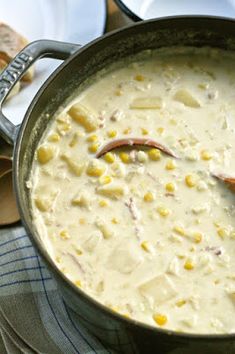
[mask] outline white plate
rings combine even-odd
[[[38,39],[53,39],[75,43],[84,44],[103,34],[106,22],[106,0],[25,0],[21,1],[17,0],[0,0],[0,20],[7,23],[24,36],[31,42]],[[19,124],[22,120],[28,106],[40,86],[50,74],[60,63],[60,61],[49,59],[43,59],[37,62],[35,68],[36,69],[34,81],[21,90],[19,94],[8,101],[4,106],[4,115],[15,124]]]
[[[116,1],[125,13],[135,20],[142,19],[147,19],[161,17],[165,16],[182,15],[212,15],[230,17],[235,17],[235,0],[195,0],[197,1],[189,0],[116,0]]]

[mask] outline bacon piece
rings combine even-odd
[[[132,197],[131,196],[127,202],[125,202],[125,204],[128,208],[132,217],[133,220],[135,221],[140,219],[140,215],[135,203]]]
[[[134,225],[134,230],[138,240],[140,240],[140,236],[142,231],[142,226],[137,222],[139,221],[141,217],[140,212],[137,207],[133,198],[131,197],[130,196],[129,200],[124,203],[127,208],[128,208],[132,219],[133,219]]]

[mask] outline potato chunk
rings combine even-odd
[[[70,108],[68,112],[72,119],[84,127],[87,132],[91,132],[96,130],[98,127],[98,119],[97,121],[93,113],[89,111],[86,107],[82,106],[80,103],[76,103]]]
[[[46,187],[44,193],[40,192],[40,189],[37,193],[34,200],[36,206],[40,211],[45,212],[46,212],[52,208],[50,207],[52,207],[56,197],[58,195],[58,191],[54,191],[48,192]]]
[[[164,274],[160,274],[139,286],[139,290],[142,295],[150,302],[150,304],[158,305],[169,300],[177,295],[177,292],[174,286],[174,285],[168,276]]]
[[[139,252],[136,248],[129,244],[130,245],[120,245],[115,248],[111,254],[108,260],[108,265],[115,270],[121,273],[127,274],[130,273],[135,270],[138,265],[142,262],[142,258]]]
[[[112,199],[119,199],[127,193],[127,186],[119,183],[114,183],[107,184],[97,188],[97,193],[104,196],[108,197]]]
[[[79,206],[87,209],[90,210],[91,206],[92,199],[90,195],[85,191],[84,191],[80,193],[79,193],[75,196],[73,198],[71,202],[73,206]]]
[[[98,230],[90,234],[88,238],[84,241],[82,245],[83,249],[89,252],[92,252],[97,247],[99,243],[102,239],[102,233]]]
[[[157,97],[142,97],[134,99],[131,103],[130,106],[131,109],[159,109],[163,108],[164,104],[164,103],[161,97],[155,96]]]
[[[199,102],[188,90],[184,89],[180,89],[175,93],[174,98],[177,101],[182,103],[186,106],[194,108],[198,108],[201,106]]]
[[[113,232],[108,226],[105,222],[100,219],[97,219],[95,223],[99,230],[100,230],[102,234],[104,239],[108,239],[112,237],[114,233]]]
[[[66,163],[68,167],[70,172],[71,172],[77,176],[81,176],[82,173],[84,169],[85,165],[84,163],[80,162],[78,162],[74,160],[70,157],[66,155],[62,154],[64,155],[61,155],[61,159],[63,159]]]

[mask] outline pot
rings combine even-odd
[[[56,267],[52,261],[32,221],[30,206],[30,194],[25,183],[29,177],[35,149],[51,118],[60,106],[72,97],[74,93],[82,90],[87,81],[93,74],[120,59],[145,49],[151,49],[169,46],[209,46],[235,50],[235,21],[231,19],[197,16],[189,17],[188,16],[165,18],[143,22],[111,33],[94,41],[82,48],[72,44],[49,41],[37,41],[30,44],[18,54],[12,62],[0,76],[0,101],[1,105],[14,85],[36,59],[43,57],[51,57],[63,59],[67,59],[43,85],[31,103],[26,113],[21,127],[16,127],[0,112],[0,133],[10,143],[14,145],[14,186],[21,218],[24,226],[32,242],[58,283],[59,288],[66,303],[78,316],[80,326],[83,326],[102,341],[105,346],[121,353],[198,354],[230,354],[235,353],[235,334],[212,335],[185,334],[157,328],[128,319],[116,314],[90,297],[68,280]]]

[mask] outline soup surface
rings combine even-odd
[[[183,49],[176,51],[148,51],[98,75],[95,80],[52,120],[36,151],[32,174],[27,186],[31,189],[33,218],[38,231],[57,267],[73,282],[92,297],[120,314],[151,325],[178,331],[198,333],[230,333],[235,331],[235,195],[225,184],[214,177],[217,172],[235,176],[235,71],[233,54],[210,49]],[[96,155],[105,144],[124,138],[150,138],[174,151],[178,158],[172,157],[156,148],[144,146],[118,147],[97,159]]]

